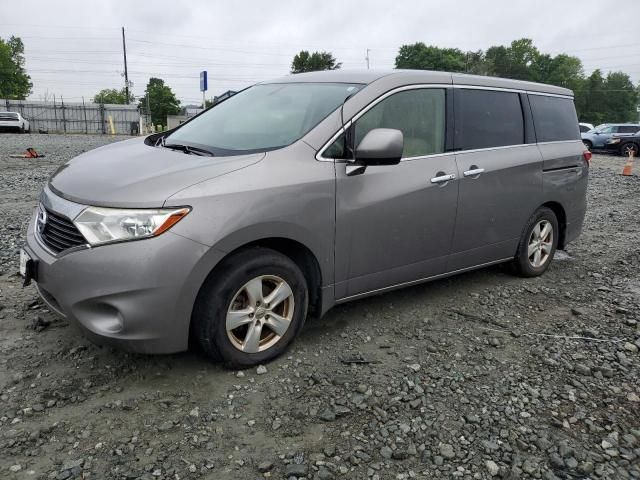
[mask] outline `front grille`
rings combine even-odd
[[[67,218],[46,208],[46,220],[43,226],[38,218],[38,229],[41,239],[48,248],[55,253],[61,252],[70,248],[86,244],[87,241],[73,223]]]

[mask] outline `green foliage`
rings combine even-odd
[[[134,96],[130,92],[129,97],[129,102],[127,102],[126,95],[126,89],[122,88],[121,90],[113,89],[104,89],[97,93],[93,98],[93,103],[112,104],[125,104],[133,102],[135,100]]]
[[[162,79],[151,77],[145,90],[145,97],[140,100],[139,106],[142,112],[146,112],[147,104],[147,95],[148,97],[151,114],[151,120],[154,125],[167,125],[167,115],[176,115],[180,113],[180,102],[172,91],[170,87],[166,85]]]
[[[19,37],[12,36],[6,41],[0,38],[0,98],[15,99],[23,100],[31,93],[32,85],[30,76],[26,74],[24,66],[24,45],[22,41]]]
[[[440,48],[432,46],[428,46],[421,42],[410,45],[405,45],[401,47],[395,61],[397,69],[418,69],[437,70],[455,72],[462,72],[466,70],[465,54],[461,50],[454,48]]]
[[[337,62],[337,61],[330,52],[314,52],[311,54],[305,50],[301,50],[293,59],[291,67],[291,73],[298,73],[325,70],[335,70],[340,68],[342,64]]]
[[[585,76],[580,58],[564,54],[553,56],[541,53],[530,39],[519,39],[506,46],[501,45],[489,47],[486,51],[466,52],[453,48],[441,48],[434,46],[428,46],[421,42],[401,47],[395,60],[396,68],[421,69],[479,74],[545,83],[565,87],[574,91],[576,107],[580,120],[597,124],[607,122],[621,122],[637,120],[636,106],[640,97],[640,86],[634,87],[629,76],[622,72],[611,72],[604,78],[599,70],[594,71],[589,77]]]

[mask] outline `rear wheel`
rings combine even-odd
[[[23,134],[25,133],[25,129],[23,124],[20,128],[20,133]]]
[[[629,142],[627,142],[621,146],[620,152],[622,156],[628,157],[631,155],[635,156],[634,157],[638,155],[638,147],[635,143]]]
[[[555,213],[551,209],[544,207],[540,207],[532,216],[527,223],[522,235],[514,262],[514,266],[517,273],[524,277],[531,277],[538,276],[544,273],[551,263],[557,247],[559,230],[558,223]]]
[[[206,354],[215,359],[222,359],[228,367],[247,367],[268,361],[284,352],[303,326],[308,307],[308,291],[304,275],[291,259],[271,249],[257,247],[242,251],[225,260],[205,283],[198,297],[193,320],[193,333]]]

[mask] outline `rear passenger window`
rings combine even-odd
[[[455,93],[455,148],[461,150],[466,150],[524,144],[524,122],[519,93],[474,89],[457,89]]]
[[[573,140],[578,140],[581,138],[578,126],[578,121],[574,104],[572,99],[566,98],[529,94],[529,101],[531,105],[537,141],[542,142]]]
[[[389,128],[401,130],[403,134],[404,142],[403,158],[422,156],[443,152],[445,139],[445,89],[416,89],[399,92],[383,100],[365,113],[355,123],[355,145],[357,146],[367,133],[374,128]]]
[[[635,125],[629,125],[625,126],[620,126],[618,130],[618,133],[622,133],[631,134],[638,132],[639,129],[640,131],[640,127],[639,127]]]

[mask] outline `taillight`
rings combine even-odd
[[[592,152],[588,150],[585,150],[583,153],[583,157],[589,167],[590,167],[591,160],[592,156]]]

